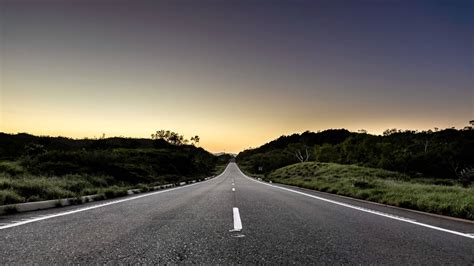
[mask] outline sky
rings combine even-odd
[[[26,132],[37,135],[63,136],[77,138],[106,136],[149,137],[156,130],[169,129],[190,137],[198,134],[201,138],[201,146],[212,152],[237,152],[250,147],[257,147],[281,135],[334,128],[344,128],[354,131],[364,129],[373,134],[380,134],[388,128],[421,130],[452,127],[461,128],[474,118],[473,61],[474,1],[363,0],[355,1],[321,0],[267,1],[263,0],[243,1],[215,1],[87,0],[0,0],[0,131],[10,133]]]

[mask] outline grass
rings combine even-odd
[[[61,177],[39,176],[25,175],[13,177],[4,173],[0,175],[0,205],[39,201],[46,200],[78,197],[86,195],[97,194],[103,194],[108,198],[114,197],[126,194],[126,190],[131,188],[124,184],[121,186],[116,185],[110,186],[107,181],[111,179],[108,177],[81,175],[66,175]]]
[[[223,164],[217,164],[215,168],[214,167],[213,175],[216,176],[220,174],[224,171],[227,166],[227,163]]]
[[[21,165],[19,161],[0,161],[0,172],[3,172],[8,174],[12,176],[15,176],[23,174],[26,172],[24,168]]]
[[[344,165],[329,163],[306,162],[291,165],[275,170],[266,177],[274,182],[307,188],[381,203],[406,208],[444,215],[474,220],[474,186],[466,188],[456,184],[445,184],[439,180],[419,179],[412,180],[406,175],[381,169],[370,168],[351,165]]]
[[[112,186],[105,189],[104,189],[102,193],[104,194],[106,198],[113,198],[122,196],[126,196],[128,188],[119,187],[117,186]]]
[[[260,178],[265,180],[268,181],[264,174],[260,174],[252,173],[251,168],[249,165],[245,164],[238,164],[239,168],[245,175],[250,176],[256,178]]]
[[[101,176],[73,175],[68,175],[60,177],[36,176],[27,175],[19,177],[12,177],[8,175],[0,173],[0,205],[4,205],[38,201],[69,198],[72,203],[77,204],[83,203],[81,196],[92,195],[96,195],[94,200],[108,199],[127,195],[127,191],[134,188],[139,189],[143,192],[151,191],[153,187],[161,185],[161,183],[138,184],[134,186],[122,183],[112,185],[106,182],[112,178]]]
[[[188,177],[170,176],[171,181],[164,176],[157,181],[146,183],[140,183],[135,185],[124,182],[117,182],[117,180],[110,176],[83,174],[67,174],[63,176],[53,176],[28,174],[18,162],[0,162],[1,170],[7,169],[9,171],[0,171],[0,205],[4,205],[37,201],[70,198],[77,204],[82,203],[81,196],[92,195],[96,195],[96,200],[119,197],[127,195],[127,190],[134,188],[139,189],[143,192],[151,191],[155,186],[162,185],[166,183],[188,181],[199,178]],[[227,164],[218,164],[212,174],[217,175],[223,172]]]
[[[102,183],[98,187],[96,182],[90,180],[101,179],[106,180],[108,177],[93,177],[81,175],[70,175],[62,177],[30,176],[23,176],[19,178],[13,178],[4,174],[0,174],[0,205],[4,205],[38,201],[69,198],[72,203],[77,204],[83,203],[81,196],[92,195],[97,195],[94,200],[108,199],[127,195],[127,191],[133,188],[137,188],[145,192],[150,190],[155,185],[149,184],[140,184],[134,187],[125,184],[117,185],[110,185]]]

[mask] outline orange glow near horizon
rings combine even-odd
[[[467,123],[469,114],[455,120],[441,110],[421,110],[418,106],[407,103],[404,109],[400,109],[395,105],[380,103],[368,105],[363,102],[353,101],[350,107],[346,105],[343,109],[330,103],[341,99],[329,96],[323,100],[305,95],[292,95],[291,91],[275,92],[268,95],[263,95],[267,90],[249,92],[243,87],[233,86],[232,90],[220,90],[221,83],[195,84],[183,81],[166,84],[162,92],[166,91],[167,95],[152,92],[138,93],[134,90],[128,90],[125,84],[115,84],[116,91],[106,89],[104,93],[97,84],[87,85],[88,90],[82,90],[79,82],[73,86],[73,82],[52,82],[48,80],[25,80],[19,76],[12,74],[3,79],[1,90],[2,99],[0,109],[1,118],[0,131],[8,133],[17,133],[24,132],[36,135],[62,136],[76,138],[96,138],[104,134],[108,137],[117,136],[147,138],[156,130],[167,129],[177,132],[188,138],[198,134],[201,138],[200,146],[212,152],[229,152],[236,153],[250,147],[257,147],[283,135],[336,128],[344,128],[355,132],[362,128],[373,134],[380,134],[386,129],[391,128],[419,130],[454,127],[463,128]],[[451,110],[458,113],[469,113],[469,106],[460,106]],[[145,92],[147,84],[134,84],[135,87],[143,87]],[[180,87],[195,88],[192,90],[179,91]],[[246,86],[258,88],[258,85],[245,83]]]
[[[289,135],[295,133],[301,133],[307,130],[315,131],[333,128],[345,128],[354,132],[360,129],[365,129],[371,134],[379,135],[388,128],[429,130],[434,128],[433,124],[420,122],[403,123],[403,120],[385,124],[373,122],[373,126],[363,126],[363,123],[352,123],[348,122],[344,125],[326,121],[326,127],[318,125],[323,123],[316,121],[311,121],[315,124],[311,127],[310,123],[301,123],[287,127],[288,123],[275,121],[265,124],[258,121],[249,122],[234,117],[232,122],[227,124],[219,123],[223,118],[195,121],[185,120],[176,123],[169,121],[162,123],[163,127],[157,128],[152,126],[160,119],[148,119],[131,117],[119,119],[96,117],[94,119],[87,116],[65,114],[61,115],[45,114],[43,116],[25,112],[23,113],[2,113],[3,119],[0,125],[0,131],[13,134],[18,133],[27,133],[35,135],[61,136],[79,139],[84,138],[100,138],[104,133],[106,137],[113,137],[118,136],[136,138],[150,138],[151,133],[159,129],[168,129],[178,132],[188,138],[196,134],[201,137],[200,146],[211,152],[224,152],[237,153],[245,149],[258,147],[283,135]],[[467,124],[460,120],[456,126],[448,121],[435,125],[441,129],[454,126],[461,128]]]

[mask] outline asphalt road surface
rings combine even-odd
[[[29,263],[52,264],[78,263],[82,264],[99,263],[267,263],[304,264],[312,263],[389,264],[474,264],[474,224],[400,210],[297,188],[259,182],[244,176],[235,163],[230,163],[223,174],[213,179],[177,188],[84,205],[5,216],[0,217],[0,264],[22,264]]]

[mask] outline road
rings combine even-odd
[[[270,263],[301,264],[316,263],[387,264],[474,264],[474,240],[469,234],[474,232],[474,224],[390,208],[296,188],[259,182],[242,174],[235,163],[230,163],[222,175],[207,181],[181,187],[108,201],[42,211],[4,216],[0,218],[0,264],[22,264],[29,263],[50,264],[78,263],[82,264],[153,263]]]

